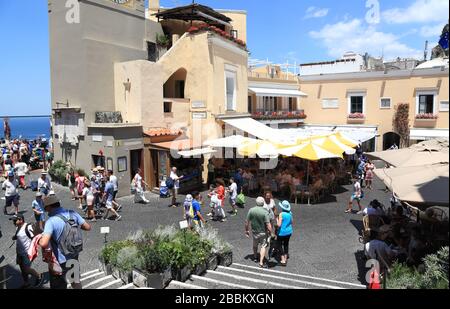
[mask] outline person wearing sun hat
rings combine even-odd
[[[15,214],[19,213],[18,212],[19,202],[20,198],[18,190],[19,184],[17,180],[13,171],[12,170],[7,173],[8,179],[2,183],[2,190],[5,190],[5,199],[4,214],[8,216],[7,208],[13,205],[14,205],[15,209]]]
[[[292,228],[293,220],[291,210],[291,206],[288,201],[284,201],[279,204],[279,208],[280,207],[282,211],[278,217],[278,223],[277,221],[279,227],[278,238],[282,252],[281,259],[281,263],[280,261],[281,266],[286,266],[289,253],[289,242],[291,237],[293,233],[293,226]]]

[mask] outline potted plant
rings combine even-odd
[[[164,34],[157,34],[156,37],[156,44],[160,47],[165,48],[169,47],[170,43],[170,37]]]
[[[120,277],[119,272],[117,268],[117,260],[119,251],[123,248],[134,245],[130,240],[123,241],[113,242],[105,246],[101,251],[99,255],[99,259],[100,267],[107,275],[116,274],[116,276]]]
[[[118,252],[116,266],[113,273],[117,279],[121,279],[126,284],[133,282],[132,272],[134,268],[142,268],[143,263],[143,259],[139,254],[138,249],[135,244],[131,246],[128,246],[123,248]]]
[[[163,289],[169,284],[172,279],[172,269],[170,263],[170,252],[167,247],[168,246],[161,242],[159,243],[142,245],[139,249],[143,263],[141,267],[134,267],[133,272],[133,284],[139,287],[147,287],[157,289]]]

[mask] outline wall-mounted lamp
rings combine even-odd
[[[131,90],[131,83],[129,79],[126,80],[128,81],[123,83],[123,84],[125,88],[125,92],[126,91],[130,92]]]

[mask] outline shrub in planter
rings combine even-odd
[[[163,289],[169,284],[172,279],[172,268],[170,264],[170,251],[167,243],[161,242],[152,244],[150,243],[139,245],[139,253],[143,261],[143,265],[139,268],[134,268],[133,273],[133,280],[134,284],[140,287],[149,287],[157,289]]]
[[[218,265],[218,258],[216,254],[212,254],[208,257],[206,265],[208,270],[216,270],[216,269]]]
[[[138,248],[134,245],[128,246],[123,248],[118,252],[117,257],[117,261],[115,267],[118,271],[118,278],[122,279],[126,284],[132,282],[132,270],[135,268],[141,269],[144,264],[144,261],[141,255],[139,255]]]
[[[124,248],[133,246],[133,242],[129,240],[113,242],[105,246],[101,251],[99,255],[99,260],[101,264],[105,265],[104,268],[108,274],[112,274],[115,270],[115,275],[119,278],[120,276],[118,266],[118,255],[120,251]],[[123,257],[120,258],[123,259]]]
[[[53,181],[54,181],[64,186],[68,185],[67,179],[66,181],[66,176],[69,171],[69,169],[66,164],[66,163],[60,160],[55,162],[54,163],[50,168],[48,172]]]
[[[218,264],[227,266],[231,265],[232,261],[232,246],[228,243],[219,237],[217,230],[210,228],[206,228],[201,230],[199,234],[201,240],[204,241],[210,245],[211,251],[210,249],[211,254],[216,255],[218,260]]]

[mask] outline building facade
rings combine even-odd
[[[364,145],[366,151],[379,151],[387,149],[393,145],[399,145],[400,139],[393,126],[396,105],[403,103],[409,104],[410,139],[411,143],[427,139],[439,137],[448,137],[449,129],[448,101],[449,97],[449,71],[448,66],[434,68],[422,69],[346,73],[305,76],[300,76],[300,90],[308,95],[303,101],[302,106],[308,116],[307,125],[312,126],[331,126],[351,128],[358,130],[375,130],[378,136]]]
[[[82,0],[78,2],[79,23],[67,23],[68,9],[63,1],[49,0],[49,22],[51,61],[52,107],[53,115],[55,159],[61,159],[89,172],[92,167],[100,165],[113,170],[118,176],[121,195],[128,193],[130,182],[137,168],[141,168],[148,184],[158,187],[162,176],[167,176],[173,155],[177,161],[176,151],[193,149],[202,145],[205,140],[222,136],[223,117],[237,117],[247,113],[247,70],[248,52],[245,47],[246,29],[246,13],[241,11],[230,11],[223,14],[210,8],[195,4],[190,6],[164,10],[159,10],[159,1],[150,1],[149,8],[154,10],[157,14],[145,10],[144,0],[115,1],[111,0]],[[226,13],[236,19],[236,30],[231,19]]]

